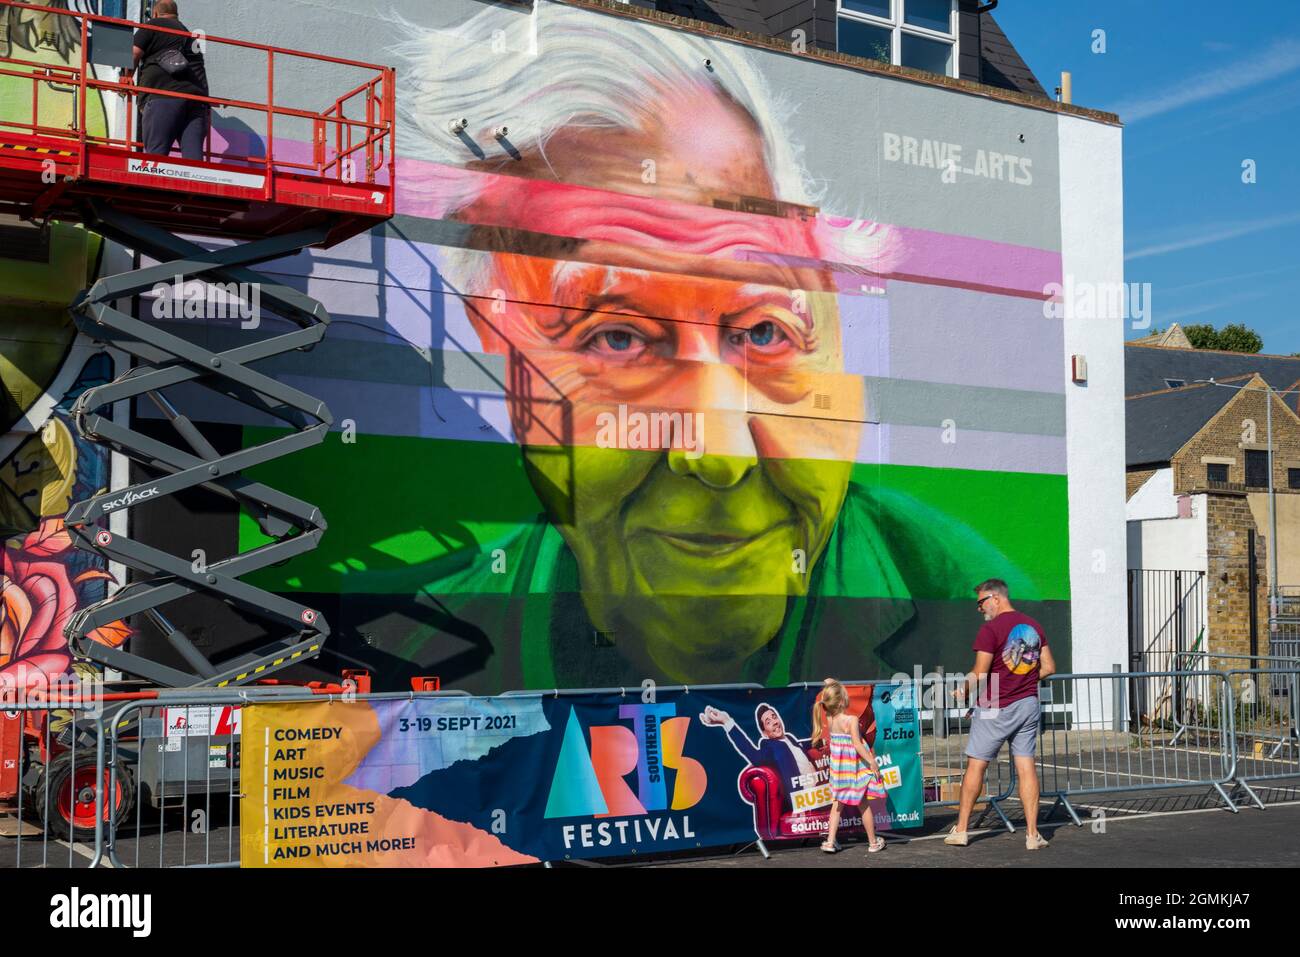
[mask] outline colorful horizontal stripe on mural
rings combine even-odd
[[[434,390],[465,400],[502,400],[506,394],[506,361],[502,355],[441,350],[437,363],[406,346],[359,340],[327,339],[308,353],[287,357],[266,365],[285,381],[303,384],[309,380],[338,418],[351,417],[366,430],[381,434],[413,434],[431,438],[470,437],[480,440],[510,440],[509,423],[502,422],[498,435],[450,436],[435,426],[444,424],[435,420],[415,433],[396,416],[396,399]],[[867,389],[868,422],[897,425],[942,427],[943,420],[952,417],[960,429],[1051,436],[1065,436],[1064,396],[1056,393],[981,385],[957,385],[934,381],[868,376],[859,377]],[[206,420],[245,424],[269,424],[271,418],[230,406],[228,417],[212,414],[223,407],[210,403]],[[211,347],[232,347],[246,340],[236,332],[212,329],[206,339]]]
[[[536,521],[543,509],[521,466],[515,445],[359,435],[355,445],[344,446],[336,433],[324,444],[287,461],[259,467],[252,477],[319,504],[331,525],[319,548],[282,569],[268,569],[249,579],[272,590],[355,593],[415,593],[451,568],[465,564],[464,552],[484,558],[496,544]],[[858,465],[850,482],[886,492],[903,492],[919,505],[959,522],[988,539],[1007,558],[1031,576],[1039,599],[1065,599],[1069,592],[1068,554],[1058,546],[1067,531],[1064,476],[925,467]],[[249,548],[266,541],[249,515],[240,515],[240,547]],[[917,595],[921,598],[966,598],[970,584],[962,579],[941,593]],[[279,433],[272,430],[247,428],[244,443],[265,442]],[[1005,522],[1006,503],[1015,501],[1019,520]]]

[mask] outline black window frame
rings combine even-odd
[[[1271,464],[1269,460],[1269,454],[1267,450],[1246,449],[1245,454],[1245,468],[1244,483],[1247,488],[1267,488],[1269,483],[1269,469]]]
[[[1219,482],[1226,483],[1228,480],[1228,465],[1224,463],[1206,463],[1206,478],[1209,483]],[[1215,476],[1221,469],[1221,478]]]

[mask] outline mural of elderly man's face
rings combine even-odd
[[[737,666],[775,636],[791,596],[803,593],[842,506],[861,426],[812,414],[814,393],[834,393],[838,408],[862,410],[861,380],[843,373],[837,303],[813,269],[767,267],[762,277],[719,278],[740,248],[812,256],[811,247],[790,248],[804,227],[782,216],[734,215],[730,223],[716,223],[714,198],[777,198],[755,121],[710,87],[663,113],[673,125],[632,130],[573,125],[547,141],[545,162],[527,155],[509,171],[568,183],[547,195],[534,194],[535,216],[560,234],[579,232],[587,241],[567,260],[495,253],[489,282],[504,308],[473,310],[485,348],[509,354],[512,420],[534,486],[577,560],[583,600],[595,628],[612,634],[621,652],[648,672],[698,680],[735,675]],[[635,251],[635,269],[601,264],[604,250]],[[647,157],[655,161],[654,183],[643,177]],[[497,195],[480,206],[520,201]],[[657,414],[661,427],[635,431]]]

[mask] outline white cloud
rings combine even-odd
[[[1300,68],[1300,40],[1285,39],[1277,41],[1262,53],[1202,74],[1144,97],[1122,103],[1113,108],[1124,123],[1131,124],[1196,103],[1215,98],[1271,80]]]
[[[1195,289],[1227,283],[1236,283],[1265,276],[1271,276],[1295,271],[1300,268],[1300,263],[1272,269],[1255,271],[1194,282],[1189,284],[1169,287],[1161,287],[1161,295],[1170,295]]]
[[[1265,294],[1261,292],[1257,292],[1231,297],[1185,309],[1166,312],[1161,310],[1155,318],[1161,323],[1176,321],[1222,308],[1264,298]]]
[[[1181,135],[1172,136],[1162,129],[1159,134],[1149,133],[1139,140],[1148,144],[1146,148],[1134,151],[1126,148],[1124,158],[1128,162],[1173,149],[1187,142],[1204,139],[1246,124],[1256,124],[1268,117],[1300,108],[1300,80],[1292,80],[1283,83],[1271,85],[1264,91],[1253,94],[1246,100],[1234,98],[1225,105],[1196,114],[1195,122]]]
[[[1200,247],[1300,222],[1300,211],[1284,215],[1237,224],[1200,227],[1184,227],[1179,232],[1186,238],[1149,246],[1127,253],[1125,257],[1127,261]]]

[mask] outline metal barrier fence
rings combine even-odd
[[[1263,669],[1253,682],[1250,690],[1260,696],[1261,700],[1294,699],[1292,684],[1285,679],[1286,675],[1300,666],[1300,660],[1262,655],[1243,655],[1200,652],[1182,654],[1176,664],[1177,678],[1169,682],[1173,687],[1172,701],[1177,705],[1159,717],[1171,719],[1179,729],[1179,734],[1207,730],[1197,723],[1205,712],[1204,702],[1208,699],[1207,674]],[[1285,730],[1278,730],[1278,738],[1285,734]],[[1274,673],[1280,678],[1276,681],[1272,680]],[[1286,708],[1279,700],[1279,707]]]
[[[103,779],[104,739],[94,718],[98,706],[89,703],[53,704],[46,702],[4,703],[0,712],[0,745],[4,768],[0,778],[0,798],[12,804],[14,811],[1,831],[7,839],[0,843],[0,867],[97,867],[103,855],[104,836],[100,811],[103,789],[95,783]]]
[[[1236,654],[1197,650],[1167,654],[1133,655],[1135,666],[1129,674],[1150,673],[1157,676],[1134,686],[1130,704],[1133,720],[1168,719],[1175,720],[1188,706],[1205,697],[1205,690],[1189,679],[1171,680],[1165,676],[1170,671],[1184,673],[1218,671],[1234,668],[1264,666],[1286,667],[1300,663],[1300,657],[1273,654]]]
[[[161,866],[239,867],[237,799],[242,796],[240,785],[240,709],[246,705],[419,699],[470,696],[463,691],[320,694],[286,686],[216,692],[205,689],[191,692],[175,691],[158,700],[130,702],[107,717],[106,774],[132,788],[134,815],[125,813],[108,816],[106,850],[112,865],[119,867]],[[132,850],[125,856],[119,855],[120,843],[129,842]]]
[[[1138,725],[1169,721],[1178,722],[1186,710],[1205,698],[1207,689],[1196,684],[1195,680],[1181,673],[1196,670],[1190,661],[1182,661],[1182,655],[1163,655],[1136,657],[1131,675],[1149,675],[1153,677],[1133,678],[1129,688],[1130,721]]]
[[[1139,671],[1132,672],[1130,711],[1133,722],[1141,724],[1172,723],[1179,729],[1209,731],[1196,723],[1213,696],[1208,686],[1210,674],[1232,669],[1275,668],[1284,671],[1300,666],[1300,659],[1273,655],[1228,654],[1203,651],[1186,651],[1161,658],[1167,661],[1169,671],[1147,670],[1151,677],[1139,678]],[[1266,697],[1287,696],[1289,685],[1284,681],[1271,688],[1267,672],[1263,677],[1263,684],[1257,690]]]
[[[1226,672],[1226,679],[1233,692],[1234,704],[1230,716],[1233,723],[1232,741],[1235,782],[1258,807],[1265,807],[1256,790],[1261,782],[1300,777],[1300,671],[1293,665],[1287,668],[1275,667],[1238,668]]]
[[[19,763],[23,782],[12,839],[0,840],[0,866],[165,866],[238,867],[239,708],[259,704],[467,696],[463,691],[325,695],[284,687],[164,692],[154,699],[95,703],[7,705],[0,717],[12,726],[50,727],[53,733],[27,737],[51,742],[49,748],[27,747]],[[1274,781],[1300,776],[1300,662],[1282,660],[1215,671],[1204,669],[1055,675],[1041,684],[1042,722],[1038,753],[1039,791],[1081,824],[1073,800],[1106,793],[1212,788],[1234,813],[1237,790],[1263,809],[1259,791]],[[950,708],[941,675],[917,693],[926,808],[956,806],[973,715],[967,708]],[[992,810],[1008,830],[1015,830],[1001,805],[1017,792],[1014,764],[1004,758],[992,762],[978,803],[980,820]],[[1134,719],[1129,704],[1140,688],[1179,688]],[[506,696],[642,693],[641,687],[508,692]],[[762,690],[758,684],[663,686],[659,691]]]
[[[107,854],[114,866],[238,866],[238,844],[235,838],[236,800],[240,793],[238,736],[241,706],[259,698],[205,693],[191,703],[180,698],[130,703],[108,716],[107,776],[122,781],[132,794],[131,812],[108,816]],[[120,840],[130,841],[132,850],[125,860],[118,853]]]
[[[921,750],[923,763],[923,786],[927,791],[926,808],[958,807],[965,766],[965,750],[969,740],[974,711],[967,706],[950,707],[950,683],[940,676],[922,682],[920,715],[922,726]],[[990,809],[998,816],[1008,831],[1015,831],[1000,804],[1012,796],[1016,787],[1014,768],[1010,761],[999,755],[999,759],[989,763],[981,793],[974,804],[982,810],[972,826],[976,827]]]
[[[1283,615],[1271,618],[1269,624],[1269,655],[1287,658],[1300,658],[1300,617],[1295,617]]]
[[[1081,823],[1070,798],[1105,793],[1156,791],[1199,786],[1213,788],[1231,811],[1238,810],[1225,786],[1233,783],[1231,686],[1222,672],[1160,671],[1054,675],[1042,683],[1043,725],[1037,753],[1041,795],[1056,798],[1054,806],[1064,807],[1076,824]],[[1181,716],[1165,716],[1163,710],[1146,713],[1135,723],[1128,714],[1126,695],[1152,682],[1193,682],[1183,700],[1188,710]]]

